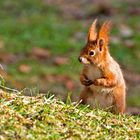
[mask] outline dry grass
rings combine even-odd
[[[53,96],[47,97],[43,95],[39,95],[35,97],[23,96],[21,93],[17,94],[8,93],[1,91],[0,94],[0,135],[0,139],[49,139],[53,140],[64,139],[86,139],[84,140],[91,139],[140,139],[140,117],[123,115],[125,116],[115,115],[111,114],[111,113],[100,110],[89,109],[87,106],[81,106],[76,103],[72,103],[66,104],[59,100],[54,98]]]

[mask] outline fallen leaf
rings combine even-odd
[[[97,0],[96,3],[96,9],[97,7],[96,11],[96,15],[102,15],[109,16],[114,14],[115,10],[116,9],[113,9],[109,2],[110,1],[105,0],[103,1],[99,0],[101,1]]]
[[[132,6],[132,4],[128,9],[128,13],[131,15],[137,16],[135,15],[140,15],[140,10],[139,6]]]
[[[124,43],[127,48],[134,48],[135,47],[135,43],[131,40],[125,40]]]
[[[41,76],[46,79],[44,80],[48,80],[47,81],[52,83],[53,82],[56,80],[56,76],[52,75],[48,75],[46,76]]]
[[[75,87],[75,85],[73,81],[69,76],[65,75],[59,75],[54,74],[50,75],[43,75],[45,76],[42,75],[41,77],[46,79],[43,80],[47,80],[45,81],[52,83],[56,83],[54,82],[60,83],[65,86],[68,90],[73,90]]]
[[[12,86],[17,88],[15,89],[21,89],[25,86],[20,82],[15,80],[14,77],[13,77],[6,72],[5,70],[1,69],[0,70],[0,74],[1,76],[4,80],[4,82],[5,80],[8,85],[12,85]]]
[[[111,39],[110,39],[113,44],[119,44],[121,41],[119,37],[117,36],[111,36]]]
[[[19,67],[19,71],[23,73],[27,73],[26,74],[31,72],[32,69],[31,66],[30,66],[26,64],[21,64]]]
[[[70,80],[70,79],[66,81],[66,85],[65,83],[67,89],[71,91],[72,90],[76,87],[75,86],[72,80]]]
[[[62,83],[69,79],[69,77],[64,75],[48,74],[50,75],[43,75],[41,76],[43,79],[48,81],[49,82],[53,82],[51,83],[56,82],[62,82]]]
[[[120,28],[120,35],[121,33],[122,37],[127,38],[129,38],[133,36],[133,30],[128,26],[124,24],[121,24],[119,30]]]
[[[54,64],[58,65],[62,65],[67,64],[69,63],[69,59],[67,57],[63,57],[57,56],[59,57],[55,57],[54,60]]]
[[[16,55],[15,55],[11,53],[4,52],[0,52],[0,61],[2,61],[4,63],[8,64],[16,61],[17,59]]]
[[[40,59],[44,59],[42,60],[49,58],[50,54],[50,53],[51,52],[46,49],[35,47],[32,49],[31,55],[33,58]]]

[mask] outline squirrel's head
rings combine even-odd
[[[109,36],[108,36],[111,25],[111,21],[105,21],[101,27],[98,33],[96,31],[96,25],[97,19],[95,19],[90,28],[88,34],[87,38],[87,42],[85,46],[81,51],[79,58],[78,58],[81,63],[86,64],[98,64],[103,60],[106,58],[106,54],[108,53],[108,46]]]

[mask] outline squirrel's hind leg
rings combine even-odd
[[[80,98],[79,99],[82,104],[86,104],[90,93],[90,89],[88,87],[84,87],[84,88],[81,93],[80,96]]]
[[[114,109],[115,113],[117,113],[124,114],[125,110],[126,103],[125,102],[125,97],[126,99],[125,94],[125,88],[122,87],[124,86],[119,86],[121,87],[116,87],[114,91],[113,90],[114,100]]]

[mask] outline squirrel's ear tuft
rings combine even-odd
[[[92,24],[89,30],[88,35],[88,39],[89,41],[93,41],[96,40],[97,36],[96,29],[96,25],[97,19],[95,19]]]
[[[99,39],[104,39],[104,42],[107,46],[109,39],[109,35],[110,29],[112,25],[112,22],[110,21],[105,21],[103,25],[102,25],[100,30],[99,33],[98,39],[101,40]]]

